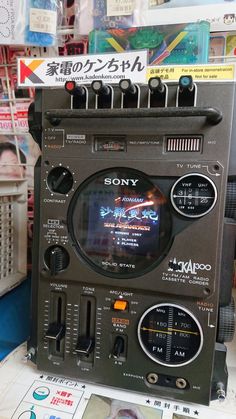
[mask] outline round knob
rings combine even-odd
[[[193,80],[192,76],[184,75],[185,76],[181,76],[179,80],[179,86],[181,91],[186,90],[190,90],[190,92],[193,88],[194,87]]]
[[[47,183],[50,190],[53,192],[61,194],[67,194],[71,189],[73,185],[73,177],[71,173],[68,169],[61,166],[58,167],[54,168],[53,168],[50,172],[47,179]]]
[[[92,88],[95,94],[108,95],[111,93],[109,86],[108,86],[102,82],[104,81],[98,80],[94,80],[91,85]]]
[[[86,91],[84,87],[79,85],[74,81],[67,81],[65,84],[65,89],[69,94],[73,96],[77,96],[82,97],[86,95]]]
[[[164,93],[165,91],[165,87],[163,83],[162,82],[160,77],[153,77],[149,79],[148,84],[149,88],[152,93]]]
[[[130,79],[123,79],[119,82],[119,86],[122,92],[124,93],[128,93],[132,95],[135,95],[137,93],[137,89],[136,85],[132,83]]]
[[[50,271],[52,276],[58,275],[57,274],[61,271],[62,271],[67,268],[67,267],[69,263],[69,255],[66,249],[60,246],[51,246],[46,250],[44,259],[47,266]]]
[[[231,304],[227,305],[229,306],[220,307],[219,312],[218,328],[218,332],[217,341],[221,343],[226,342],[230,342],[234,339],[233,338],[235,330],[235,306],[233,298],[232,299]]]

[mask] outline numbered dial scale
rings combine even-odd
[[[173,186],[171,192],[171,201],[173,206],[177,212],[186,217],[195,218],[201,217],[211,211],[214,206],[216,202],[217,196],[217,190],[213,182],[206,176],[195,173],[181,177]]]
[[[183,366],[193,361],[199,354],[201,350],[203,342],[203,334],[200,324],[190,311],[180,306],[173,304],[158,304],[145,311],[140,320],[138,326],[138,338],[141,346],[147,356],[157,363],[171,367]]]

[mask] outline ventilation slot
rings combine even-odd
[[[13,250],[14,252],[13,245],[14,245],[13,240],[13,230],[14,226],[13,221],[13,197],[9,196],[0,197],[0,239],[1,243],[0,250],[0,279],[3,279],[14,273],[13,262]]]
[[[166,152],[201,152],[202,146],[202,136],[181,137],[171,136],[167,137],[166,138]]]

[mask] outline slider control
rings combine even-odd
[[[91,85],[91,87],[94,92],[96,96],[96,99],[95,106],[97,109],[104,108],[112,108],[113,106],[113,91],[111,87],[112,86],[105,85],[103,81],[99,80],[94,80]]]
[[[56,322],[55,322],[51,324],[50,324],[48,329],[45,335],[45,339],[46,338],[53,341],[60,341],[65,335],[65,326]]]
[[[165,107],[167,104],[167,87],[162,81],[160,77],[154,77],[150,78],[148,83],[149,89],[149,107]]]
[[[76,353],[81,356],[87,356],[93,351],[94,347],[94,339],[88,337],[80,336],[78,339],[77,344],[75,350]]]
[[[50,297],[50,314],[49,312],[50,320],[49,325],[44,337],[48,340],[48,349],[49,359],[64,359],[65,345],[66,321],[65,323],[66,311],[66,295],[62,292],[52,291]]]
[[[87,89],[83,86],[79,85],[74,81],[67,81],[65,84],[65,89],[72,97],[72,109],[83,109],[87,108]]]
[[[139,108],[140,100],[140,92],[139,87],[135,84],[132,83],[130,79],[124,79],[119,82],[120,91],[121,89],[122,93],[122,100],[121,107],[124,108]]]
[[[95,297],[91,296],[82,295],[80,298],[79,309],[79,335],[77,341],[76,348],[75,346],[75,351],[78,357],[78,362],[81,363],[85,362],[87,366],[88,364],[92,365],[94,358],[95,336],[96,312],[96,302]]]
[[[180,107],[189,106],[195,106],[196,102],[196,86],[193,80],[192,76],[185,75],[180,77],[179,81],[179,85],[177,91],[177,101],[176,105]]]

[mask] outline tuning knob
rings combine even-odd
[[[69,255],[66,249],[60,246],[51,246],[46,250],[45,255],[45,262],[52,276],[56,275],[61,271],[65,270],[69,264]]]
[[[56,193],[63,194],[67,194],[71,189],[73,185],[73,177],[71,173],[68,169],[61,166],[60,166],[51,170],[48,176],[47,181],[48,186],[51,191]]]
[[[226,342],[230,342],[233,340],[235,329],[235,306],[233,298],[232,299],[231,304],[227,306],[220,307],[219,311],[218,330],[217,341],[221,343]]]

